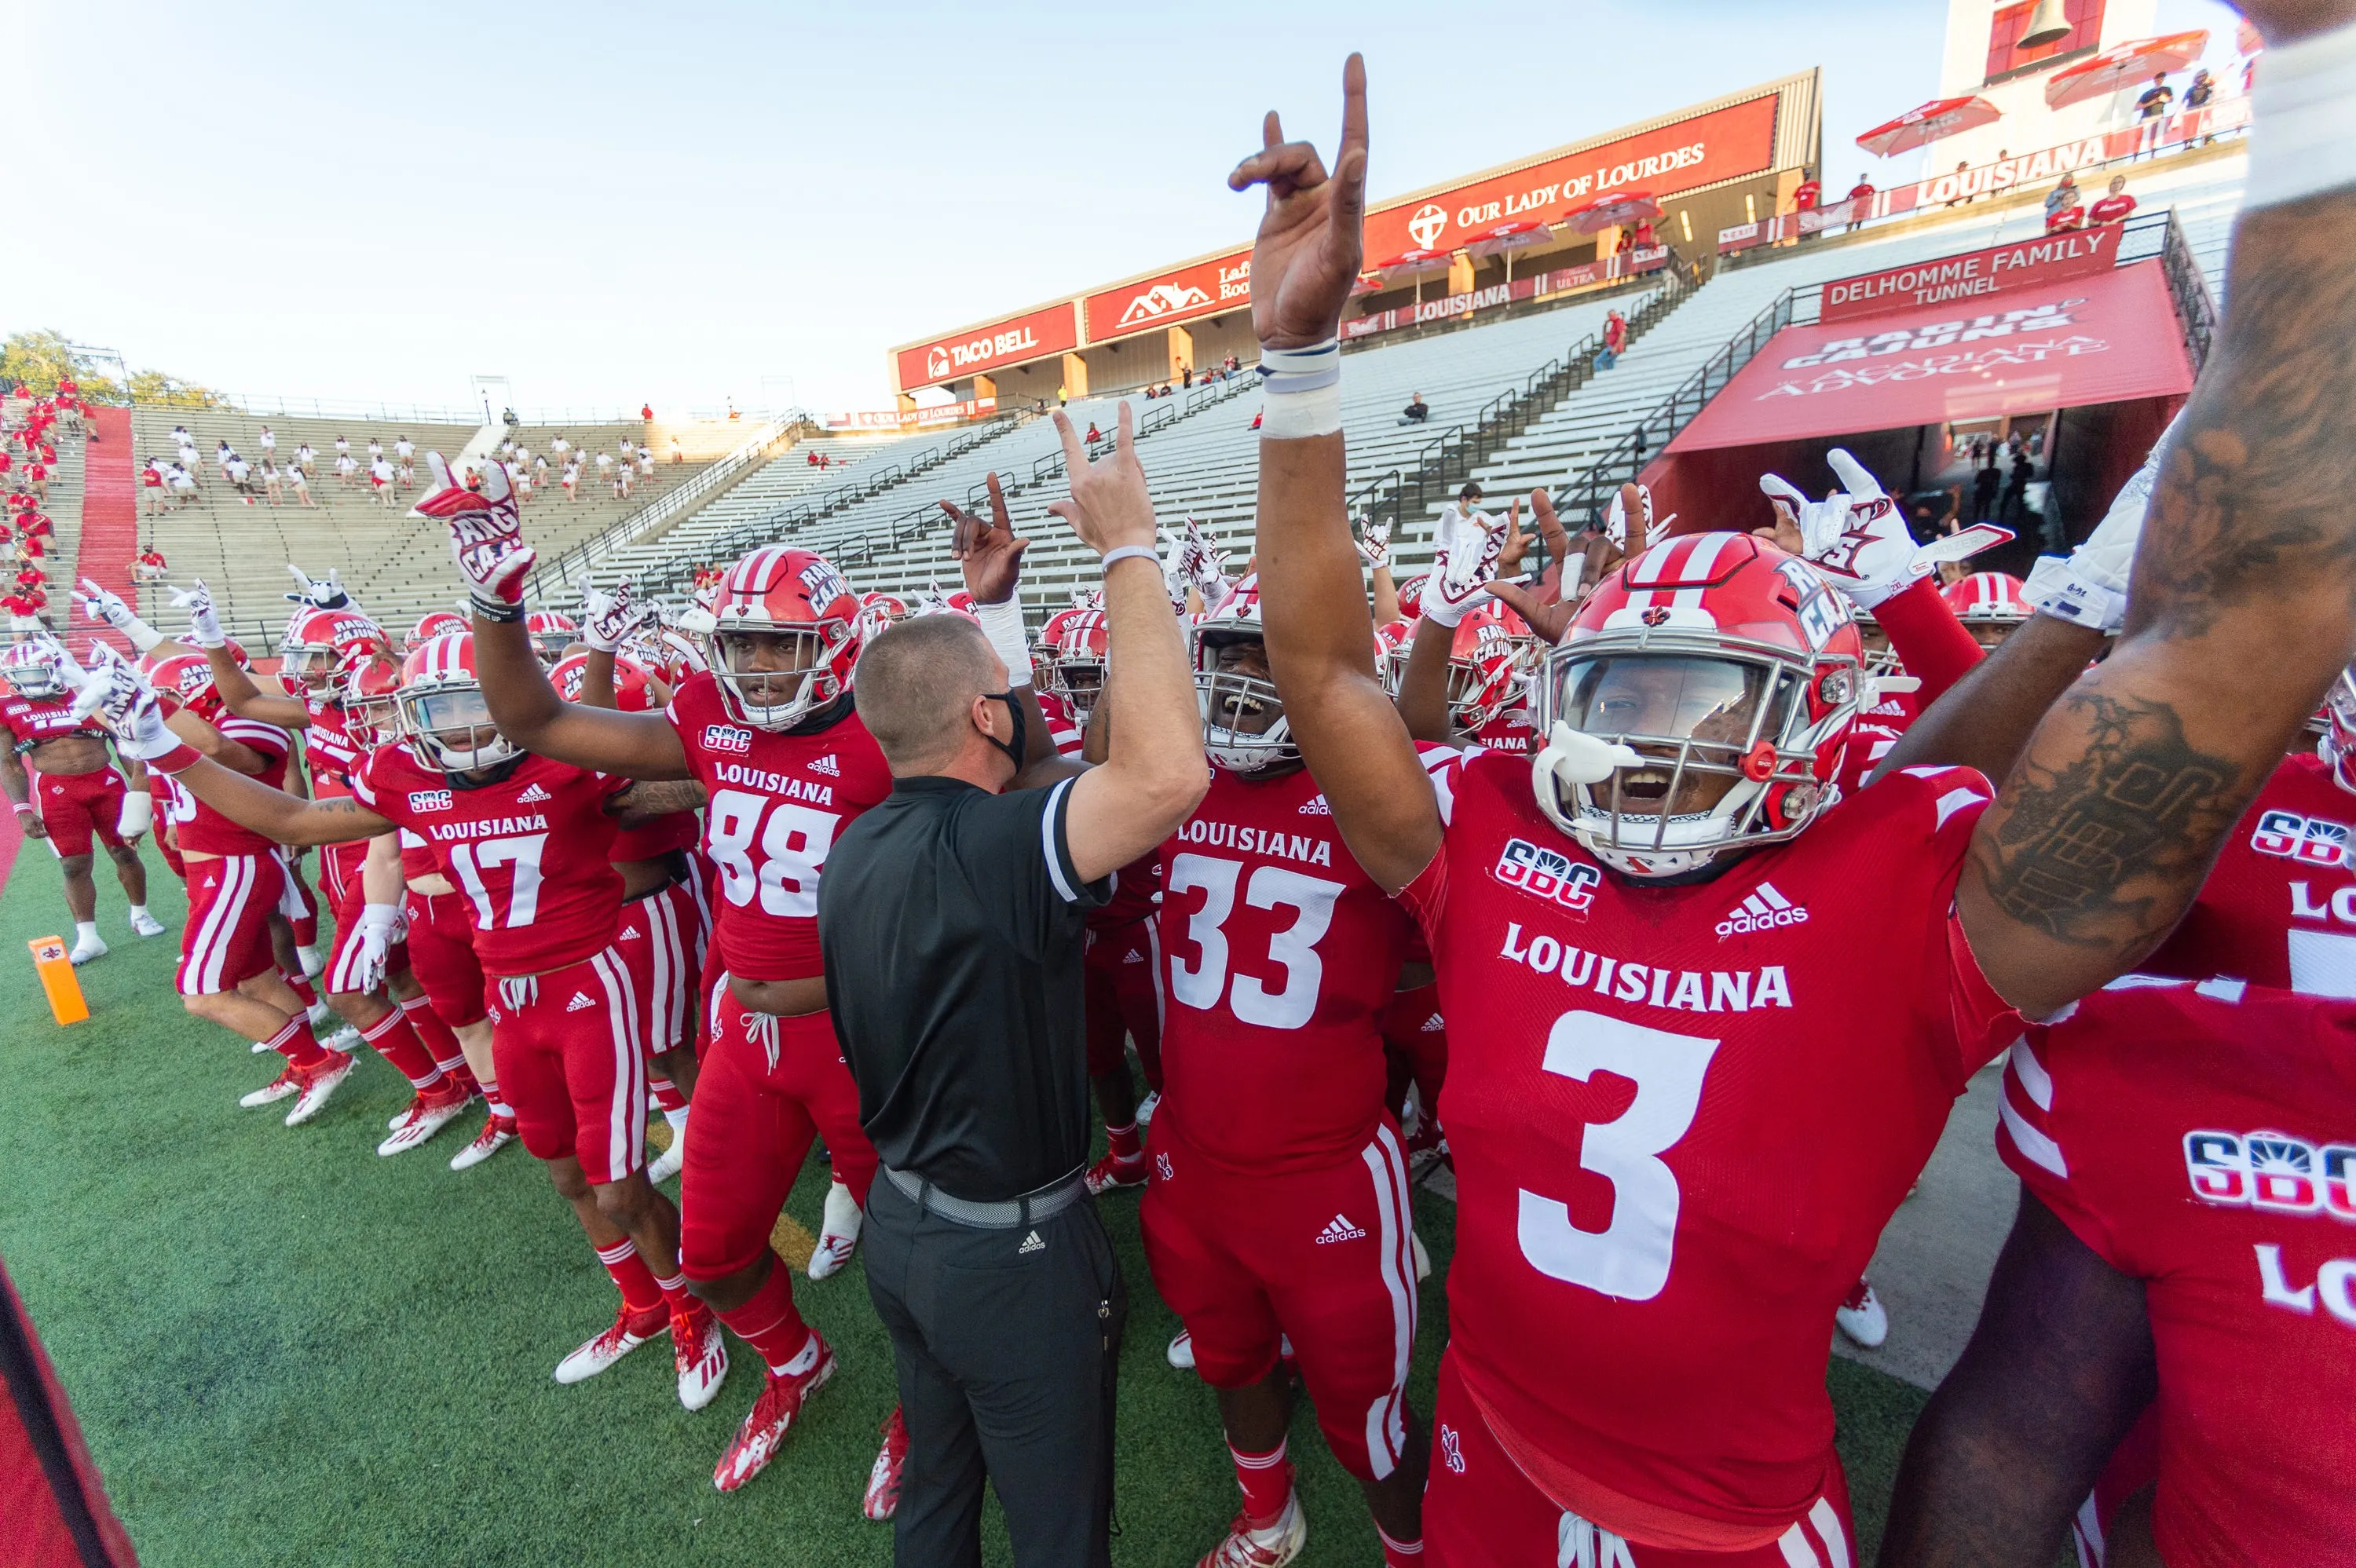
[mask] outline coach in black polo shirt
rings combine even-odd
[[[895,1561],[905,1568],[978,1565],[984,1475],[997,1490],[1021,1568],[1098,1568],[1108,1562],[1115,1367],[1127,1302],[1113,1254],[1084,1182],[1091,1134],[1081,985],[1086,912],[1108,897],[1111,875],[1174,832],[1208,787],[1192,675],[1155,554],[1156,527],[1124,404],[1114,454],[1092,465],[1059,411],[1073,496],[1054,507],[1104,559],[1109,677],[1098,711],[1109,725],[1108,761],[1084,772],[1055,761],[1034,698],[1014,580],[1020,554],[992,480],[994,526],[958,514],[958,550],[983,624],[945,613],[902,622],[867,646],[854,676],[858,709],[895,775],[894,794],[854,823],[831,848],[819,900],[821,945],[838,1034],[860,1090],[862,1120],[884,1166],[869,1196],[866,1272],[873,1299],[894,1340],[909,1446],[894,1523]]]

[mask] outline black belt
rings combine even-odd
[[[921,1210],[954,1222],[978,1228],[1007,1230],[1025,1227],[1053,1217],[1078,1201],[1087,1192],[1085,1167],[1016,1199],[992,1202],[975,1202],[950,1196],[916,1175],[885,1167],[881,1173]]]

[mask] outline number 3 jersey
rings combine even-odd
[[[388,745],[373,751],[352,778],[352,793],[361,805],[427,842],[438,869],[451,879],[474,912],[474,950],[486,974],[516,976],[550,972],[593,956],[615,940],[624,883],[608,859],[616,827],[603,806],[630,782],[530,754],[493,782],[466,787],[443,772],[423,767],[405,745]]]
[[[1458,1245],[1449,1281],[1452,1351],[1468,1391],[1530,1478],[1559,1504],[1622,1534],[1665,1547],[1728,1550],[1771,1542],[1819,1496],[1834,1458],[1826,1373],[1829,1321],[1930,1153],[1967,1077],[2019,1033],[2019,1021],[1981,976],[1950,910],[1972,827],[1993,792],[1971,769],[1906,769],[1841,802],[1793,841],[1749,853],[1708,882],[1656,888],[1611,876],[1538,811],[1525,760],[1478,752],[1432,775],[1446,827],[1441,851],[1400,895],[1429,934],[1451,1050],[1441,1106],[1459,1186]]]
[[[1377,1019],[1392,997],[1409,930],[1400,912],[1358,865],[1342,840],[1323,793],[1305,768],[1260,783],[1215,767],[1206,797],[1162,850],[1162,903],[1156,918],[1165,990],[1162,1041],[1164,1084],[1162,1109],[1197,1151],[1221,1164],[1252,1172],[1320,1168],[1359,1156],[1382,1115],[1387,1071]],[[1433,747],[1434,765],[1453,754]]]
[[[2172,1566],[2346,1562],[2356,1531],[2356,1006],[2231,982],[2158,983],[2136,976],[2084,1000],[2016,1047],[2006,1072],[1997,1143],[2003,1158],[2084,1243],[2118,1271],[2142,1280],[2158,1369],[2158,1487],[2151,1522],[2161,1556]]]
[[[892,780],[880,749],[854,711],[815,732],[770,732],[742,723],[728,711],[711,675],[699,671],[679,686],[665,714],[679,733],[691,775],[708,791],[703,847],[721,872],[714,941],[730,973],[756,982],[796,979],[822,974],[816,914],[819,878],[834,839],[848,823],[891,795]]]

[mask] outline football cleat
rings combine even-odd
[[[241,1097],[239,1103],[241,1107],[254,1108],[301,1093],[305,1087],[304,1076],[289,1064],[268,1084]]]
[[[1154,1114],[1158,1111],[1161,1095],[1159,1091],[1151,1091],[1138,1104],[1134,1115],[1135,1123],[1141,1130],[1149,1127]]]
[[[70,962],[77,966],[107,954],[110,950],[107,944],[93,933],[79,936],[69,955]]]
[[[614,1324],[584,1342],[561,1360],[552,1376],[557,1382],[568,1385],[581,1382],[609,1369],[642,1343],[664,1330],[669,1320],[669,1308],[665,1305],[642,1315],[634,1315],[626,1303],[619,1307]]]
[[[1420,1183],[1442,1165],[1452,1169],[1452,1157],[1441,1129],[1435,1119],[1425,1117],[1419,1119],[1416,1130],[1403,1140],[1403,1150],[1408,1159],[1411,1184]]]
[[[446,1084],[434,1093],[419,1093],[405,1111],[393,1122],[391,1135],[378,1146],[377,1153],[383,1157],[407,1151],[429,1140],[466,1110],[470,1099]]]
[[[1196,1568],[1280,1568],[1292,1562],[1306,1545],[1306,1524],[1295,1492],[1290,1492],[1275,1520],[1255,1528],[1247,1515],[1238,1512],[1225,1541],[1199,1561]]]
[[[1419,1285],[1430,1277],[1431,1271],[1430,1260],[1427,1250],[1419,1234],[1410,1229],[1409,1232],[1416,1279]]]
[[[1836,1322],[1840,1330],[1856,1344],[1866,1349],[1878,1348],[1885,1342],[1889,1330],[1888,1317],[1869,1282],[1861,1277],[1849,1295],[1836,1310]]]
[[[822,1280],[834,1275],[847,1263],[855,1248],[863,1225],[863,1213],[845,1184],[838,1180],[830,1183],[825,1203],[821,1232],[811,1255],[808,1275],[813,1280]]]
[[[1146,1185],[1148,1168],[1142,1156],[1131,1160],[1123,1160],[1108,1152],[1089,1168],[1084,1179],[1089,1194],[1096,1195],[1119,1189],[1141,1189]]]
[[[348,1023],[345,1023],[333,1033],[320,1042],[326,1049],[345,1053],[356,1052],[362,1042],[363,1038],[358,1029]]]
[[[151,937],[163,934],[166,928],[151,914],[145,912],[134,912],[129,918],[129,923],[134,933],[142,937]]]
[[[871,1470],[862,1502],[863,1516],[873,1521],[887,1521],[895,1514],[908,1445],[908,1439],[903,1411],[897,1406],[883,1425],[884,1442]]]
[[[489,1116],[474,1139],[450,1159],[450,1169],[465,1170],[481,1163],[514,1139],[518,1133],[514,1117],[494,1115]]]
[[[648,1176],[650,1182],[659,1184],[669,1180],[678,1175],[683,1168],[685,1137],[684,1131],[674,1131],[670,1145],[648,1167]]]
[[[355,1068],[356,1057],[339,1051],[328,1050],[325,1059],[303,1073],[302,1090],[296,1104],[285,1117],[285,1125],[291,1127],[305,1123],[325,1107],[335,1091]]]
[[[678,1380],[678,1395],[684,1409],[699,1411],[713,1401],[724,1381],[729,1365],[724,1335],[718,1318],[709,1308],[698,1305],[684,1312],[673,1311],[670,1327]]]
[[[1195,1361],[1190,1330],[1182,1329],[1170,1342],[1165,1354],[1170,1365],[1177,1370],[1195,1370]]]
[[[779,1450],[805,1400],[832,1377],[837,1362],[830,1346],[812,1329],[817,1353],[810,1370],[799,1374],[768,1373],[763,1391],[714,1469],[714,1486],[723,1493],[739,1489],[760,1473]]]

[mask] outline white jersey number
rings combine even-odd
[[[1311,1021],[1322,986],[1323,964],[1314,947],[1327,931],[1343,885],[1270,865],[1256,869],[1243,892],[1246,904],[1259,909],[1292,908],[1298,918],[1269,940],[1268,960],[1282,969],[1282,987],[1272,992],[1264,978],[1237,971],[1230,977],[1230,946],[1223,926],[1234,908],[1243,866],[1230,859],[1184,852],[1172,859],[1165,897],[1201,888],[1206,894],[1202,910],[1188,916],[1187,939],[1200,950],[1200,965],[1190,967],[1183,955],[1173,951],[1171,959],[1171,995],[1183,1005],[1206,1010],[1216,1007],[1225,994],[1237,1020],[1270,1029],[1299,1029]]]
[[[1612,1185],[1612,1221],[1600,1233],[1574,1227],[1566,1203],[1524,1189],[1519,1191],[1518,1238],[1525,1258],[1543,1275],[1626,1300],[1650,1300],[1668,1281],[1681,1198],[1675,1173],[1658,1157],[1683,1137],[1696,1116],[1704,1077],[1720,1041],[1668,1032],[1585,1011],[1571,1011],[1555,1020],[1542,1061],[1545,1071],[1583,1083],[1605,1071],[1634,1082],[1635,1097],[1619,1118],[1586,1125],[1580,1149],[1580,1166]]]
[[[477,929],[488,931],[502,923],[509,928],[527,926],[533,923],[541,880],[541,855],[548,837],[547,833],[487,839],[477,842],[455,841],[450,845],[449,858],[477,913]],[[504,923],[498,918],[492,893],[482,874],[505,865],[513,868]]]
[[[723,896],[739,907],[751,904],[757,890],[760,910],[768,914],[815,918],[819,872],[841,818],[789,800],[772,803],[765,796],[744,791],[723,789],[712,795],[707,818],[706,848],[721,869]],[[753,853],[757,841],[759,862],[756,869]]]

